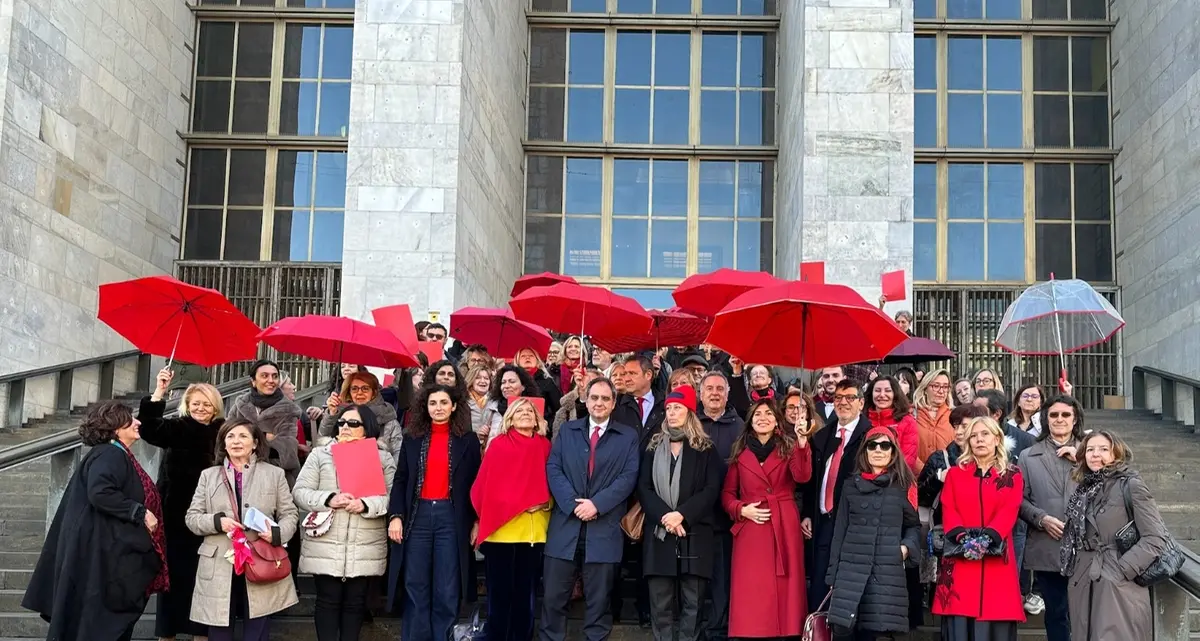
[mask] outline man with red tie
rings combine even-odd
[[[848,378],[837,382],[832,399],[835,412],[825,427],[811,438],[813,474],[805,488],[802,512],[801,531],[812,540],[813,564],[808,568],[809,586],[807,594],[810,612],[816,611],[830,590],[825,581],[836,518],[836,511],[844,480],[853,476],[856,456],[863,436],[872,428],[864,410],[864,397],[858,384]]]

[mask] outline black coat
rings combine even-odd
[[[723,478],[723,468],[716,450],[711,447],[703,452],[693,449],[685,440],[677,465],[681,467],[677,510],[672,510],[656,492],[653,479],[654,450],[647,450],[642,455],[637,493],[645,517],[642,538],[644,576],[676,576],[677,571],[708,579],[712,574],[714,536],[712,507],[721,493]],[[668,532],[661,542],[654,533],[663,516],[672,511],[677,511],[684,516],[683,526],[687,535],[683,540]]]
[[[551,422],[553,418],[561,406],[561,400],[563,393],[560,388],[557,377],[552,378],[545,373],[542,369],[538,369],[533,377],[534,381],[541,393],[540,395],[545,401],[545,414]]]
[[[803,498],[801,517],[813,519],[812,566],[806,568],[811,577],[824,577],[830,562],[834,523],[819,518],[821,507],[821,486],[828,462],[838,447],[837,432],[838,419],[835,414],[829,423],[809,439],[812,450],[812,476],[810,481],[804,485],[801,493]],[[867,416],[863,414],[845,447],[836,479],[830,479],[834,484],[832,517],[836,518],[841,495],[847,479],[854,475],[855,457],[866,433],[872,428]]]
[[[612,420],[625,425],[634,426],[638,429],[639,439],[639,450],[645,449],[651,437],[659,431],[665,419],[665,394],[655,393],[655,403],[644,426],[641,419],[641,410],[635,396],[628,394],[620,394],[617,399],[615,408],[611,416]]]
[[[713,442],[718,459],[722,488],[728,467],[728,460],[732,452],[732,447],[744,428],[744,422],[732,408],[728,407],[722,416],[714,420],[702,411],[699,416],[701,423],[709,437]],[[714,519],[713,524],[716,531],[721,532],[728,532],[732,525],[732,521],[725,510],[721,502],[720,492],[714,502]]]
[[[858,475],[844,483],[838,509],[826,581],[833,589],[829,607],[829,616],[831,624],[877,632],[905,632],[909,630],[908,595],[901,544],[909,550],[908,564],[915,565],[920,549],[920,522],[916,510],[909,501],[905,488],[890,485],[887,475],[871,481]]]
[[[101,444],[91,449],[69,481],[54,518],[21,606],[37,612],[50,624],[47,639],[58,641],[116,641],[139,619],[147,602],[145,591],[159,570],[160,562],[144,523],[145,495],[137,473],[124,450],[114,444]]]
[[[470,533],[478,518],[470,499],[470,492],[479,470],[482,454],[479,439],[472,431],[460,436],[451,436],[450,498],[455,515],[456,536],[459,550],[460,594],[473,601],[475,589],[471,575],[473,556]],[[410,531],[412,519],[417,508],[421,490],[419,480],[427,452],[426,438],[414,438],[406,434],[399,454],[389,502],[389,518],[401,517],[405,534]],[[402,588],[404,544],[390,543],[388,587],[388,609],[399,595],[397,588]]]
[[[203,540],[187,528],[184,518],[197,488],[201,472],[214,464],[217,434],[224,420],[216,419],[206,426],[189,417],[164,419],[165,402],[152,402],[148,396],[141,401],[138,417],[141,423],[140,433],[143,441],[165,450],[157,484],[163,503],[163,523],[171,591],[160,595],[157,605],[156,634],[161,637],[174,637],[176,633],[205,634],[208,627],[192,623],[190,617],[192,596],[198,563],[197,551]]]

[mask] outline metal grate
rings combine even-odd
[[[995,370],[1001,378],[1008,394],[1027,382],[1037,382],[1045,388],[1053,388],[1057,383],[1060,366],[1058,357],[1017,357],[993,345],[1004,311],[1025,288],[929,286],[914,286],[914,333],[938,340],[956,352],[955,360],[928,364],[930,368],[945,367],[957,376],[969,376],[978,369],[987,368]],[[1066,356],[1066,364],[1075,395],[1086,408],[1102,408],[1104,396],[1118,394],[1120,379],[1117,341],[1113,340]],[[1119,309],[1116,291],[1097,289],[1103,294]]]
[[[266,327],[284,317],[311,314],[337,315],[340,311],[341,264],[272,262],[188,261],[176,261],[177,278],[186,282],[220,291],[260,327]],[[279,352],[265,345],[260,345],[259,357],[276,359],[282,368],[290,373],[297,389],[305,389],[329,376],[331,366],[326,363]],[[214,367],[209,372],[210,383],[218,384],[244,376],[248,363],[241,362]]]

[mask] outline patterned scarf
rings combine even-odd
[[[1086,519],[1096,497],[1110,478],[1120,470],[1117,466],[1089,472],[1078,485],[1076,490],[1069,500],[1065,514],[1066,524],[1060,550],[1060,570],[1062,575],[1069,577],[1074,573],[1078,550],[1082,547],[1086,530]]]
[[[160,567],[156,575],[147,588],[146,593],[147,597],[155,593],[166,592],[170,589],[167,561],[165,554],[165,528],[161,498],[156,486],[129,449],[115,440],[113,444],[123,450],[132,464],[140,480],[145,497],[145,509],[154,515],[159,524],[151,534],[153,547],[160,560]]]

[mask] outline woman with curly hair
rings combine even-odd
[[[485,407],[486,421],[479,431],[481,437],[487,437],[483,442],[488,443],[498,435],[503,416],[507,413],[510,399],[517,397],[542,397],[542,391],[526,370],[514,365],[506,365],[495,374]],[[542,418],[548,422],[553,421],[554,414],[550,412],[550,405],[546,403]]]

